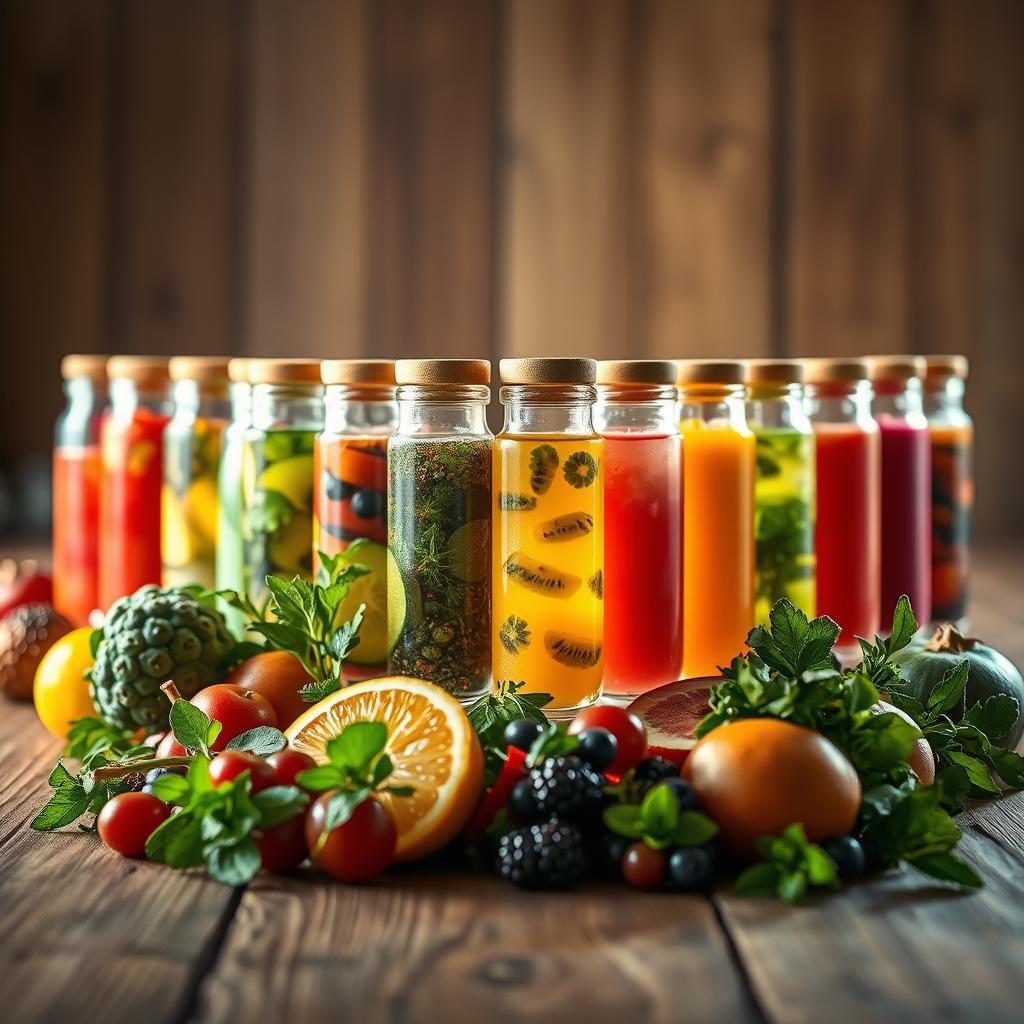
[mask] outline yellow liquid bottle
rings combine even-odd
[[[526,359],[502,361],[502,400],[506,405],[506,426],[495,442],[493,481],[494,494],[493,671],[496,683],[506,680],[525,683],[524,692],[546,692],[555,698],[545,711],[567,713],[594,702],[601,695],[603,668],[603,440],[594,433],[591,416],[596,368],[592,360]]]

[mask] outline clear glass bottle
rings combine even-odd
[[[226,357],[173,357],[169,367],[172,384],[173,412],[164,434],[164,470],[162,504],[162,537],[163,585],[177,587],[198,584],[207,589],[215,588],[215,563],[218,517],[218,474],[224,430],[230,415]]]
[[[960,621],[966,616],[969,596],[969,570],[973,497],[973,421],[964,408],[965,386],[969,368],[966,357],[958,355],[938,355],[927,357],[924,397],[924,410],[928,423],[931,448],[932,543],[931,558],[932,618],[937,621]]]
[[[244,568],[249,596],[258,606],[267,600],[266,576],[273,575],[288,579],[298,576],[310,580],[314,574],[312,558],[315,437],[324,427],[324,406],[319,361],[310,359],[251,359],[248,374],[252,389],[251,425],[246,434],[243,450],[243,536],[245,547]]]
[[[597,362],[598,403],[595,407],[595,424],[604,439],[604,693],[624,700],[679,678],[682,670],[683,633],[682,540],[682,443],[677,421],[676,362],[665,360],[608,360]]]
[[[161,496],[163,473],[163,434],[170,417],[168,358],[156,356],[112,356],[107,363],[111,406],[101,428],[103,468],[100,499],[99,604],[104,611],[118,598],[131,594],[144,585],[161,583]]]
[[[390,549],[387,628],[390,672],[430,680],[463,701],[471,701],[488,689],[491,671],[491,452],[494,439],[485,421],[490,394],[490,364],[484,359],[397,360],[395,368],[399,414],[398,428],[388,442],[388,541]]]
[[[53,466],[53,579],[55,608],[75,626],[87,626],[91,612],[98,608],[98,557],[99,497],[101,472],[100,427],[107,400],[106,355],[75,355],[64,356],[61,366],[66,405],[57,422]]]
[[[546,711],[567,714],[600,698],[603,678],[604,442],[593,426],[592,410],[596,397],[596,363],[590,359],[567,358],[502,359],[500,369],[505,421],[494,448],[494,674],[496,684],[504,680],[525,681],[525,692],[547,692],[555,698]]]
[[[330,557],[344,553],[356,542],[351,560],[371,570],[353,583],[348,596],[339,610],[339,621],[349,620],[361,604],[365,607],[359,643],[345,662],[346,678],[361,678],[384,674],[389,651],[387,625],[387,443],[399,422],[393,359],[326,360],[320,368],[325,389],[325,430],[318,436],[315,451],[314,566],[321,553]]]
[[[754,433],[756,448],[755,500],[755,541],[756,549],[755,612],[757,623],[767,624],[769,612],[778,599],[787,598],[810,618],[816,615],[815,540],[815,456],[814,433],[803,406],[803,367],[798,361],[761,359],[746,362],[747,398],[747,421]]]
[[[919,622],[926,624],[931,621],[931,492],[930,443],[927,420],[924,415],[922,384],[926,369],[925,358],[908,355],[887,355],[868,358],[874,394],[871,410],[881,432],[882,468],[882,547],[881,612],[883,625],[890,622],[897,601],[903,593],[908,596]]]
[[[743,650],[747,635],[755,623],[754,608],[755,547],[754,542],[754,488],[755,442],[745,418],[744,365],[741,361],[683,360],[679,364],[680,427],[683,439],[684,537],[684,676],[713,676]]]
[[[232,358],[227,365],[231,414],[223,435],[221,457],[217,481],[217,542],[215,562],[216,589],[243,593],[247,590],[244,566],[244,544],[242,532],[242,472],[245,438],[251,424],[251,387],[248,377],[249,360],[245,358]],[[228,625],[236,635],[241,635],[245,627],[244,615],[221,600],[218,605]]]
[[[815,433],[817,483],[816,542],[817,614],[829,616],[841,626],[840,647],[856,648],[856,635],[869,638],[879,632],[881,615],[881,451],[879,429],[871,414],[872,387],[868,379],[869,365],[862,359],[804,359],[806,409]]]

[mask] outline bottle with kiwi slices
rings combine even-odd
[[[505,422],[494,448],[494,622],[493,655],[495,680],[524,680],[526,692],[548,692],[555,698],[545,711],[567,715],[597,700],[602,691],[604,598],[604,520],[603,441],[593,428],[592,409],[595,398],[596,363],[580,358],[502,359],[500,366]]]
[[[487,690],[491,676],[491,545],[492,435],[486,423],[486,408],[490,398],[490,363],[485,360],[459,359],[398,360],[395,365],[398,405],[398,428],[388,441],[387,560],[387,636],[389,672],[430,680],[461,700],[471,702]]]
[[[257,605],[267,600],[266,576],[312,578],[314,463],[315,436],[323,429],[324,407],[319,361],[310,359],[251,359],[247,368],[251,386],[251,425],[245,435],[242,454],[242,502],[243,568],[247,591]]]

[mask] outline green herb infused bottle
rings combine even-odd
[[[490,363],[481,359],[398,360],[395,369],[399,415],[398,427],[388,444],[388,639],[390,672],[430,680],[466,703],[488,690],[491,671],[491,486],[493,437],[484,417],[490,396]]]
[[[815,526],[815,438],[803,406],[803,367],[799,362],[787,360],[751,360],[746,363],[747,419],[756,439],[755,518],[756,561],[756,622],[767,624],[769,611],[776,601],[785,597],[812,618],[816,613]]]
[[[252,386],[251,424],[243,444],[242,483],[244,566],[248,595],[258,606],[267,599],[266,576],[273,575],[288,579],[298,576],[311,580],[315,571],[312,561],[314,469],[315,437],[324,427],[324,403],[319,360],[251,359],[248,377]]]

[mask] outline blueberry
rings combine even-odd
[[[334,476],[330,471],[325,469],[323,472],[323,482],[324,492],[327,498],[331,500],[341,500],[351,496],[354,490],[353,485]]]
[[[680,848],[673,851],[669,858],[668,871],[669,879],[675,888],[688,892],[706,891],[710,887],[714,877],[716,862],[713,848],[706,846]]]
[[[864,874],[866,866],[866,857],[864,848],[858,840],[851,836],[840,836],[827,840],[821,844],[823,849],[835,864],[839,877],[844,881],[852,881],[858,879]]]
[[[379,518],[383,511],[383,499],[380,492],[368,489],[356,490],[351,501],[351,509],[356,516],[365,519]]]
[[[599,771],[607,768],[614,762],[617,752],[617,739],[611,732],[603,728],[596,727],[583,730],[578,734],[579,746],[576,752],[581,759]]]
[[[679,766],[664,758],[656,756],[641,760],[635,767],[635,778],[639,781],[658,781],[668,778],[679,776]]]
[[[672,790],[676,798],[680,811],[687,811],[694,810],[698,807],[697,795],[690,784],[677,775],[671,778],[664,779],[657,785],[666,786]]]
[[[537,809],[531,785],[528,779],[522,779],[513,786],[508,799],[508,810],[514,817],[527,821],[537,816]]]
[[[621,866],[624,855],[634,840],[614,833],[605,833],[602,838],[599,862],[603,875],[609,879],[622,880],[622,873]]]
[[[148,771],[145,777],[144,783],[141,787],[141,791],[153,795],[153,784],[159,778],[165,775],[172,774],[184,776],[186,773],[186,769],[183,765],[176,767],[161,767],[152,769]]]
[[[539,722],[529,719],[518,719],[508,723],[503,734],[503,742],[506,747],[515,747],[528,752],[534,742],[542,733],[544,726]]]

